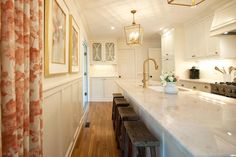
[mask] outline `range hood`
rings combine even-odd
[[[213,21],[212,23],[210,32],[211,36],[222,35],[236,35],[236,0],[232,0],[232,1],[224,5],[215,11]]]

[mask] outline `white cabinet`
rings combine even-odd
[[[113,41],[93,41],[91,45],[92,50],[91,59],[91,63],[94,64],[116,64],[116,43]]]
[[[174,29],[171,30],[163,34],[161,38],[161,48],[162,64],[162,72],[165,72],[174,71],[175,67],[174,54],[174,37],[175,39]]]
[[[94,99],[102,99],[104,96],[104,79],[102,78],[91,78],[90,81],[90,97]]]
[[[174,58],[162,58],[162,72],[166,72],[175,71],[175,67]]]
[[[205,26],[206,42],[207,49],[206,54],[206,56],[219,56],[220,54],[220,42],[219,37],[211,36],[210,33],[211,26],[213,18],[213,16],[209,16],[211,17],[207,17],[205,20]]]
[[[114,93],[118,92],[118,87],[115,82],[115,78],[105,78],[97,77],[99,78],[94,77],[90,79],[90,101],[111,101],[112,99],[112,93]]]
[[[214,56],[219,56],[220,52],[219,45],[219,38],[217,37],[211,37],[210,34],[210,29],[213,18],[211,15],[210,17],[206,17],[197,21],[192,22],[194,23],[186,24],[185,27],[185,55],[187,59],[191,59],[203,57]]]
[[[182,87],[187,88],[194,90],[197,90],[210,93],[211,92],[211,88],[210,83],[205,83],[199,82],[195,81],[197,82],[191,81],[181,80],[177,82],[177,85]]]
[[[171,30],[162,35],[161,41],[162,51],[162,58],[166,58],[171,57],[174,55],[174,29]]]
[[[205,29],[205,25],[204,21],[202,21],[198,23],[193,23],[185,26],[185,46],[186,46],[185,50],[185,54],[186,58],[196,58],[205,56],[206,50],[206,42]]]

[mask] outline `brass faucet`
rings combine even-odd
[[[146,78],[146,67],[145,69],[146,62],[147,64],[149,60],[152,60],[154,62],[155,70],[159,69],[158,68],[158,66],[156,62],[153,58],[150,58],[146,59],[143,63],[143,81],[142,79],[143,84],[143,88],[146,88],[147,87],[147,83],[145,83],[149,80]]]

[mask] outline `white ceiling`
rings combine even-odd
[[[168,5],[166,0],[77,0],[80,6],[80,10],[83,17],[86,21],[88,27],[89,35],[91,39],[103,39],[110,38],[115,39],[124,38],[124,32],[123,27],[127,25],[131,25],[132,21],[132,14],[129,12],[133,9],[136,9],[137,11],[135,18],[136,18],[136,23],[140,23],[144,29],[144,39],[150,39],[159,38],[160,28],[166,28],[174,25],[183,23],[197,16],[201,13],[212,8],[216,3],[223,0],[207,0],[195,8]],[[111,30],[111,26],[115,26],[115,30]]]

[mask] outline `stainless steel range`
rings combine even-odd
[[[216,82],[215,84],[211,84],[211,93],[217,94],[229,97],[236,98],[236,82],[222,82],[218,83]]]

